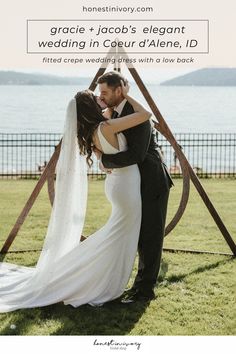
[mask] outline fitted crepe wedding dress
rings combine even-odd
[[[84,223],[87,199],[87,172],[85,156],[80,156],[77,138],[76,100],[72,99],[67,108],[66,120],[60,155],[56,169],[55,198],[42,251],[35,267],[25,267],[4,262],[0,263],[0,312],[8,312],[16,309],[38,307],[60,302],[76,307],[87,303],[93,306],[100,306],[104,303],[120,296],[123,292],[128,282],[134,262],[137,249],[141,218],[140,173],[137,165],[116,169],[105,178],[105,193],[112,206],[112,212],[106,224],[101,228],[81,243],[80,238]],[[121,133],[117,134],[119,150],[113,147],[104,137],[99,126],[98,135],[104,154],[114,154],[127,149],[126,137]]]

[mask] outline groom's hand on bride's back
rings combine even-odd
[[[112,169],[108,169],[104,167],[101,161],[99,163],[99,167],[101,171],[105,172],[107,174],[111,174],[112,173]]]
[[[112,171],[112,169],[108,169],[104,167],[101,161],[102,152],[98,149],[95,147],[93,147],[93,151],[95,154],[99,162],[99,166],[100,170],[104,171],[105,173],[110,174]]]

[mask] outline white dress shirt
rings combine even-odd
[[[115,110],[118,114],[119,117],[127,101],[128,100],[124,98],[119,105],[114,107],[114,112]]]

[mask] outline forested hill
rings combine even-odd
[[[0,71],[0,85],[87,85],[87,87],[92,80],[90,78],[84,77],[79,78],[73,77],[62,77],[54,75],[36,74],[26,73],[11,71]]]
[[[161,85],[168,86],[236,86],[236,68],[206,68],[197,70],[179,77],[162,82]]]

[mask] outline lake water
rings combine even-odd
[[[161,86],[152,84],[147,86],[150,93],[167,123],[173,132],[200,132],[219,133],[232,132],[236,133],[236,87],[179,87]],[[86,88],[81,86],[0,86],[0,133],[42,133],[47,132],[54,133],[61,133],[63,130],[65,111],[68,101],[73,97],[76,92]],[[130,92],[142,102],[145,103],[145,100],[137,87],[133,84]]]
[[[167,123],[174,134],[186,133],[236,133],[236,87],[175,87],[153,85],[146,85],[150,93]],[[0,86],[0,133],[56,133],[61,134],[63,130],[66,107],[68,102],[77,92],[86,88],[82,86]],[[236,168],[235,138],[228,138],[226,143],[219,134],[214,136],[212,142],[208,144],[208,135],[202,147],[199,136],[192,135],[188,137],[190,148],[183,144],[181,138],[177,138],[178,142],[183,146],[184,152],[192,165],[200,167],[205,171],[214,172],[233,172]],[[54,146],[43,148],[44,143],[39,147],[31,148],[25,138],[20,137],[21,142],[14,140],[8,142],[3,139],[8,139],[8,135],[1,135],[0,160],[0,173],[8,173],[22,171],[37,171],[38,166],[49,160],[54,150]],[[145,104],[145,100],[137,87],[133,84],[130,92],[139,100]],[[169,167],[173,165],[173,151],[164,148],[166,162]],[[96,163],[93,168],[97,169]],[[19,148],[20,144],[24,146]]]

